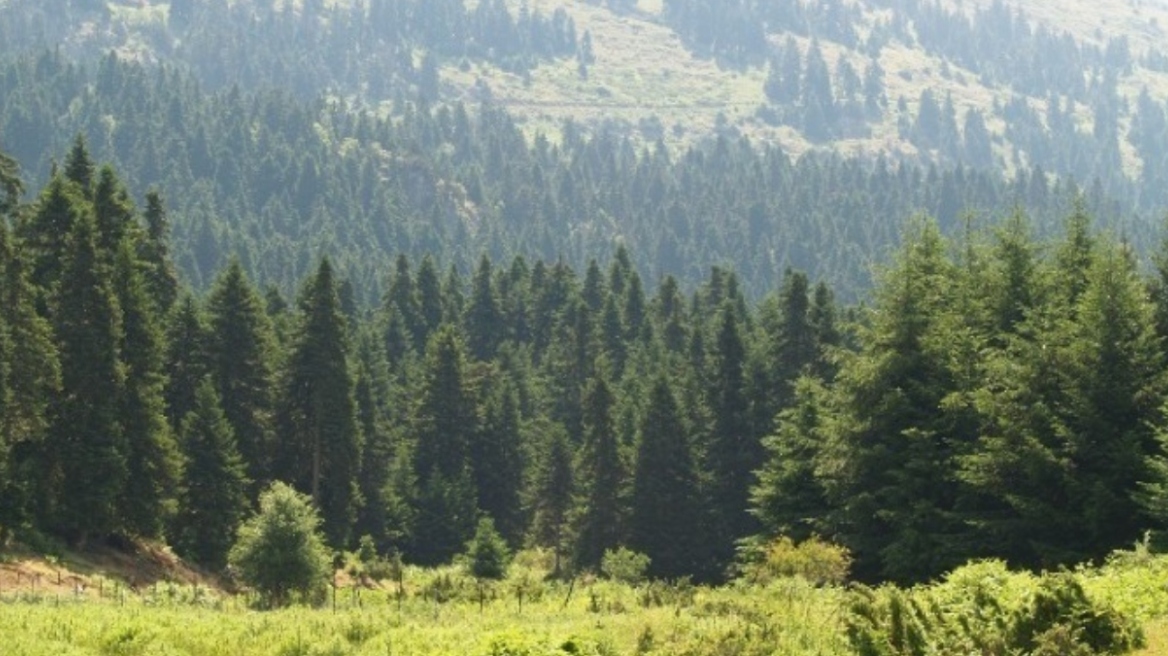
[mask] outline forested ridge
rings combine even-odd
[[[893,248],[904,217],[920,211],[936,216],[949,232],[967,210],[987,219],[1017,205],[1028,208],[1045,234],[1052,230],[1075,194],[1075,183],[1034,170],[1007,181],[992,171],[857,160],[829,154],[794,157],[777,147],[726,134],[679,152],[662,144],[646,148],[614,129],[591,134],[568,123],[558,143],[539,138],[529,144],[509,114],[490,103],[432,107],[405,102],[384,118],[337,101],[302,102],[283,90],[244,92],[237,87],[209,94],[190,76],[169,68],[155,69],[108,56],[92,68],[71,63],[58,54],[46,52],[0,61],[0,116],[4,117],[3,142],[37,184],[43,184],[54,157],[82,133],[97,159],[115,164],[131,189],[166,188],[174,224],[173,246],[177,267],[196,289],[206,289],[218,270],[234,255],[261,285],[273,284],[289,295],[324,252],[353,283],[360,303],[373,303],[384,291],[384,272],[398,255],[440,254],[441,262],[469,273],[481,252],[503,261],[519,254],[585,267],[590,257],[607,257],[622,243],[640,255],[634,264],[651,282],[671,273],[689,289],[712,267],[733,264],[753,300],[778,284],[782,269],[792,267],[830,281],[843,298],[855,300],[871,285],[870,269]],[[1149,241],[1153,228],[1133,220],[1096,190],[1091,208],[1139,244]]]
[[[52,157],[83,133],[97,159],[113,163],[138,195],[153,185],[168,189],[176,264],[195,288],[206,289],[215,272],[234,255],[261,286],[275,285],[289,295],[323,252],[352,281],[360,303],[374,302],[384,291],[380,274],[400,252],[415,258],[442,250],[441,263],[469,273],[481,252],[503,261],[519,254],[566,262],[579,269],[623,244],[640,255],[634,265],[650,282],[672,273],[689,289],[712,267],[733,263],[750,298],[760,298],[789,266],[831,282],[841,299],[857,300],[871,287],[870,270],[892,250],[902,218],[920,211],[935,216],[949,235],[965,210],[996,217],[1021,204],[1045,236],[1081,185],[1093,216],[1141,248],[1152,242],[1165,188],[1158,155],[1166,123],[1157,81],[1162,57],[1139,36],[1089,39],[1034,20],[1020,7],[996,2],[965,13],[933,3],[665,2],[657,13],[637,3],[604,3],[598,8],[539,2],[202,2],[140,3],[8,1],[0,5],[4,68],[0,144],[20,162],[34,188],[46,181]],[[511,86],[498,99],[488,68],[539,90],[544,71],[577,66],[582,89],[594,84],[601,109],[616,83],[606,61],[610,24],[596,21],[602,15],[626,24],[676,31],[688,57],[713,58],[758,86],[757,112],[719,117],[709,134],[670,119],[523,115]],[[928,59],[897,70],[906,49]]]
[[[270,481],[285,481],[314,500],[330,546],[345,550],[367,535],[378,550],[424,564],[442,564],[463,551],[480,517],[490,517],[511,546],[538,545],[553,550],[564,572],[595,569],[606,551],[622,545],[649,556],[651,576],[721,581],[756,539],[820,535],[850,549],[860,580],[926,581],[970,558],[997,557],[1028,567],[1052,567],[1100,557],[1164,526],[1168,469],[1163,430],[1166,291],[1163,250],[1146,277],[1130,247],[1095,231],[1081,203],[1072,208],[1058,237],[1037,241],[1027,216],[1017,211],[993,229],[967,228],[947,241],[931,219],[913,221],[866,309],[840,311],[829,287],[793,270],[759,303],[747,300],[736,272],[717,267],[689,294],[670,275],[648,289],[624,248],[578,272],[561,261],[480,258],[471,275],[438,267],[433,257],[397,257],[377,307],[361,307],[328,258],[318,260],[292,300],[254,285],[237,260],[220,269],[206,294],[193,295],[172,266],[166,209],[159,194],[148,194],[139,212],[114,168],[96,165],[79,137],[38,196],[26,206],[14,160],[4,160],[5,220],[0,231],[5,311],[0,320],[4,530],[26,536],[49,535],[75,545],[113,536],[165,538],[182,554],[213,568],[222,566],[237,526]]]

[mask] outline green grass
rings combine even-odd
[[[327,594],[315,604],[271,611],[254,610],[251,598],[162,583],[140,596],[108,595],[100,600],[92,590],[85,596],[6,591],[0,598],[0,653],[13,656],[83,655],[118,656],[306,656],[457,655],[461,656],[656,655],[683,656],[842,655],[851,653],[845,632],[850,593],[841,587],[812,585],[801,578],[780,578],[760,585],[738,582],[719,588],[653,583],[634,586],[584,576],[574,584],[546,579],[546,563],[528,555],[512,568],[507,580],[482,586],[456,566],[435,569],[405,568],[400,599],[394,582],[359,588],[343,582],[335,598]],[[1147,645],[1137,655],[1168,654],[1168,559],[1139,548],[1113,557],[1103,567],[1077,569],[1075,575],[1092,601],[1142,624]],[[907,593],[960,618],[976,605],[982,612],[991,607],[964,597],[971,589],[994,594],[1007,618],[1027,604],[1039,578],[1029,573],[1011,573],[993,562],[968,565],[938,584]],[[999,621],[978,615],[976,622]]]
[[[456,598],[440,604],[421,594],[439,574],[410,572],[419,579],[400,606],[392,592],[364,590],[359,601],[351,589],[340,592],[336,612],[329,601],[316,610],[302,607],[268,612],[249,610],[242,599],[211,599],[195,605],[186,600],[135,599],[126,603],[43,600],[0,604],[0,635],[5,636],[5,655],[28,656],[55,654],[246,656],[308,654],[399,655],[558,654],[845,654],[839,615],[841,591],[816,588],[800,580],[783,580],[767,587],[678,590],[661,586],[630,587],[601,581],[577,584],[568,600],[566,583],[540,583],[529,593],[521,611],[512,580],[487,591],[480,607],[478,586],[454,572],[444,572],[462,586]]]

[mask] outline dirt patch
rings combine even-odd
[[[22,594],[92,596],[108,596],[125,592],[144,593],[157,584],[166,583],[203,587],[221,591],[226,589],[222,580],[183,561],[161,544],[140,541],[113,546],[104,545],[76,552],[70,552],[60,559],[38,555],[18,547],[0,549],[0,595]]]

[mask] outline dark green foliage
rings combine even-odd
[[[210,332],[208,347],[210,371],[218,390],[225,414],[235,433],[240,451],[248,468],[248,477],[254,486],[251,491],[253,498],[269,478],[273,444],[274,346],[273,328],[262,301],[244,273],[239,261],[232,261],[220,275],[207,301]]]
[[[522,494],[526,461],[523,451],[517,393],[513,384],[505,378],[501,381],[489,380],[488,384],[493,388],[485,401],[481,426],[474,437],[469,451],[477,492],[478,508],[489,516],[509,544],[520,544],[523,535]]]
[[[178,553],[213,570],[226,566],[228,553],[235,541],[236,531],[248,510],[246,468],[236,446],[233,431],[221,409],[218,395],[210,378],[205,378],[196,388],[193,408],[184,416],[179,433],[185,464],[180,491],[179,510],[173,522],[171,533],[172,542]]]
[[[476,492],[469,456],[470,445],[478,428],[475,404],[465,378],[465,356],[463,343],[455,328],[444,324],[431,338],[427,348],[420,390],[409,430],[413,447],[413,474],[417,482],[418,498],[411,556],[423,564],[445,563],[461,550],[471,535],[476,517]]]
[[[576,483],[576,477],[573,465],[573,453],[563,426],[552,423],[541,423],[530,427],[529,431],[539,431],[537,438],[543,442],[544,461],[540,463],[532,493],[532,541],[537,545],[551,548],[555,556],[553,576],[562,575],[562,559],[568,552],[570,544],[570,511]]]
[[[732,559],[735,541],[757,532],[757,525],[748,512],[748,497],[754,471],[763,464],[763,451],[759,436],[753,433],[748,421],[748,405],[744,387],[745,381],[746,349],[737,312],[732,302],[725,302],[720,309],[715,328],[716,334],[712,356],[712,376],[709,382],[709,408],[713,418],[712,430],[706,452],[706,466],[711,477],[711,502],[720,528],[709,537],[716,543],[711,546],[721,568]]]
[[[495,528],[493,520],[487,516],[478,521],[474,537],[468,545],[466,553],[470,573],[476,578],[497,580],[505,578],[510,561],[510,554],[506,543],[502,537]]]
[[[122,313],[111,283],[112,273],[99,257],[95,222],[83,209],[69,232],[67,253],[54,302],[53,325],[61,360],[62,390],[50,409],[51,424],[47,438],[39,449],[41,514],[46,524],[78,544],[93,536],[107,536],[124,527],[118,511],[128,472],[126,435],[119,419],[120,401],[126,392],[126,369],[119,350],[123,337]]]
[[[698,574],[709,575],[708,565],[702,561],[707,551],[708,512],[702,502],[690,438],[673,391],[665,377],[657,376],[652,383],[640,423],[632,494],[630,547],[648,556],[651,560],[649,575],[660,578],[675,578]]]
[[[299,314],[281,387],[278,422],[280,441],[274,461],[273,475],[310,495],[322,513],[325,534],[332,545],[340,549],[348,544],[360,497],[356,484],[359,471],[362,439],[353,396],[353,382],[348,363],[349,340],[345,319],[341,312],[337,286],[329,259],[324,259],[304,289],[298,304]]]
[[[164,369],[167,375],[167,383],[165,389],[166,413],[176,434],[179,430],[181,422],[195,406],[196,391],[204,378],[210,374],[210,360],[209,345],[212,338],[205,315],[193,296],[185,295],[176,304],[170,316],[165,336],[166,351]]]
[[[122,340],[120,351],[125,366],[126,380],[119,413],[119,420],[125,438],[128,475],[120,509],[124,530],[135,536],[158,537],[168,519],[176,510],[176,490],[181,470],[181,457],[166,413],[163,338],[159,316],[147,289],[129,242],[123,236],[115,264],[115,289],[122,314]]]
[[[239,528],[238,538],[229,554],[229,563],[238,570],[243,582],[261,594],[273,605],[279,606],[290,602],[293,592],[305,596],[324,588],[331,561],[318,531],[320,520],[309,498],[280,482],[275,482],[259,496],[259,511]]]
[[[617,548],[623,541],[626,531],[627,514],[625,489],[627,478],[626,467],[622,460],[615,419],[616,401],[609,384],[602,375],[591,379],[585,391],[584,406],[584,438],[578,467],[579,491],[574,529],[575,537],[575,563],[578,568],[597,570],[606,551]]]

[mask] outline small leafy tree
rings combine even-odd
[[[505,578],[511,557],[505,541],[496,529],[494,522],[490,517],[485,517],[479,520],[474,537],[468,545],[468,564],[471,574],[477,578],[498,580]]]
[[[601,570],[606,577],[616,581],[631,585],[637,585],[643,582],[650,564],[650,559],[647,555],[633,551],[625,547],[620,547],[614,550],[610,549],[606,550],[602,558]]]
[[[323,587],[330,563],[327,550],[318,532],[320,520],[309,499],[282,482],[275,482],[260,496],[258,513],[240,527],[238,540],[229,555],[229,563],[238,570],[244,582],[258,591],[273,605],[279,606],[287,603],[294,592],[307,596]]]

